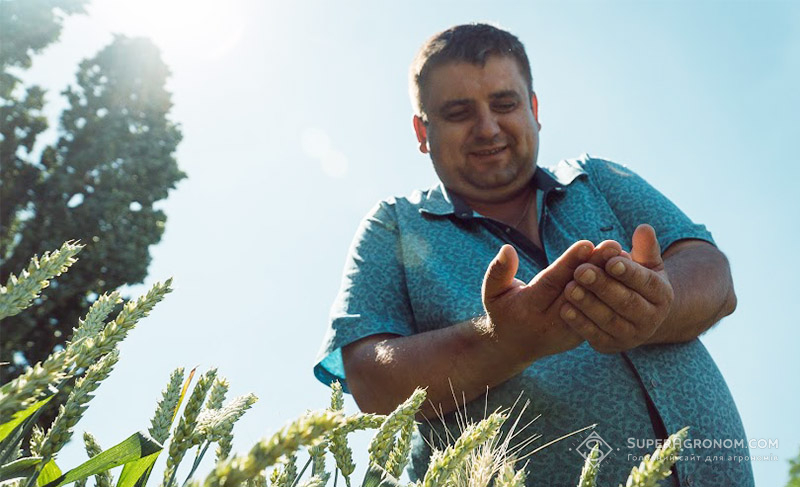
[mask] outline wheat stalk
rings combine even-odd
[[[217,441],[223,437],[231,433],[235,422],[257,401],[257,397],[253,394],[249,393],[238,397],[219,409],[207,409],[202,411],[198,416],[196,422],[196,426],[192,435],[192,444],[196,445],[206,441]]]
[[[268,487],[267,480],[263,474],[259,474],[252,478],[248,479],[244,482],[244,487]]]
[[[32,456],[41,456],[40,454],[45,435],[45,431],[40,427],[38,425],[34,425],[32,429],[31,436],[29,442],[29,450]]]
[[[50,459],[65,445],[72,435],[72,429],[80,419],[87,408],[86,404],[94,397],[91,393],[97,389],[102,381],[108,377],[119,358],[118,350],[113,350],[89,368],[84,376],[77,381],[65,404],[61,407],[58,415],[44,438],[40,451],[41,456],[46,459]]]
[[[282,461],[282,467],[277,467],[272,471],[271,480],[273,487],[292,487],[297,479],[298,475],[297,468],[297,458],[295,452],[290,453],[285,455]]]
[[[103,451],[93,435],[85,431],[83,437],[85,449],[89,458],[92,458],[99,454]],[[95,475],[95,487],[110,487],[113,483],[113,476],[107,471]]]
[[[525,477],[526,479],[525,469],[515,470],[514,466],[514,462],[512,458],[507,458],[500,467],[494,483],[494,487],[525,487]]]
[[[342,425],[344,421],[340,413],[329,411],[321,411],[306,414],[285,427],[268,439],[264,439],[255,444],[246,456],[237,456],[221,461],[205,480],[205,487],[234,487],[244,480],[260,474],[267,467],[273,465],[280,457],[294,452],[298,447],[318,441],[327,432]]]
[[[633,467],[626,483],[626,487],[657,487],[661,480],[668,477],[671,473],[671,467],[677,460],[682,448],[682,443],[686,438],[688,431],[687,427],[670,436],[661,446],[656,449],[652,456],[646,455],[638,467]]]
[[[399,478],[408,462],[411,446],[412,434],[417,426],[412,417],[408,422],[401,427],[399,437],[388,457],[385,468],[388,473],[396,478]]]
[[[169,438],[170,433],[170,429],[174,419],[180,398],[182,385],[184,378],[184,368],[176,368],[171,374],[166,388],[162,392],[162,396],[157,405],[149,430],[150,435],[158,442],[162,444]]]
[[[34,256],[31,260],[27,269],[23,270],[18,277],[13,274],[10,275],[5,286],[0,286],[0,319],[15,315],[30,306],[34,300],[40,295],[41,291],[49,285],[49,280],[61,274],[78,260],[74,257],[82,250],[83,246],[69,241],[63,244],[58,250],[44,253],[41,258]]]
[[[205,407],[207,409],[220,409],[224,403],[225,397],[229,389],[229,381],[223,377],[219,376],[215,379],[209,394]]]
[[[305,481],[299,484],[297,487],[322,487],[328,482],[328,477],[326,476],[313,475]]]
[[[80,349],[76,353],[78,359],[75,365],[79,368],[84,368],[90,365],[98,358],[112,351],[120,341],[124,339],[129,331],[137,324],[139,320],[147,316],[156,304],[162,300],[165,295],[171,291],[172,278],[162,283],[155,283],[145,295],[140,297],[136,302],[127,302],[114,320],[107,324],[103,330],[94,338],[85,338],[75,345]]]
[[[225,459],[229,456],[232,449],[233,435],[231,431],[221,437],[217,442],[216,457],[218,462]]]
[[[506,418],[505,416],[499,413],[494,413],[477,424],[469,425],[453,445],[449,446],[439,454],[432,456],[428,470],[423,480],[422,487],[439,487],[445,485],[452,473],[458,468],[469,453],[487,441],[495,437]]]
[[[331,432],[328,436],[328,448],[334,459],[335,464],[344,477],[346,485],[350,487],[350,475],[355,471],[355,465],[352,458],[352,451],[347,442],[347,433],[340,428]],[[341,384],[335,380],[331,385],[331,402],[329,410],[336,412],[342,411],[344,406],[343,391]]]
[[[216,376],[216,369],[211,369],[199,378],[185,406],[183,415],[176,428],[170,444],[166,467],[163,478],[162,487],[171,487],[179,464],[182,460],[186,452],[193,445],[193,436],[196,426],[196,422],[207,394]]]
[[[599,448],[597,444],[595,444],[590,453],[586,458],[579,480],[578,487],[595,487],[596,483],[596,479],[598,472],[599,462],[596,461],[599,457]]]
[[[14,413],[25,409],[38,400],[43,393],[54,393],[53,387],[67,377],[66,371],[74,361],[74,357],[69,354],[65,349],[50,355],[45,361],[28,368],[24,373],[6,385],[7,393],[0,395],[0,424],[7,422]]]
[[[104,328],[106,319],[116,305],[122,301],[119,293],[115,291],[109,294],[104,294],[97,298],[90,308],[85,317],[79,320],[79,326],[73,329],[73,334],[70,343],[74,343],[84,338],[96,337]]]
[[[324,441],[319,444],[313,446],[308,449],[311,462],[312,460],[312,475],[319,476],[327,480],[329,476],[325,469],[325,443]]]
[[[370,464],[384,466],[394,445],[394,438],[396,433],[406,424],[414,421],[414,417],[419,410],[426,398],[426,390],[417,388],[414,392],[406,401],[401,404],[391,413],[386,418],[376,434],[373,438],[368,448]]]

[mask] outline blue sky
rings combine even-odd
[[[145,427],[173,367],[216,366],[231,382],[234,395],[252,391],[262,399],[238,424],[234,450],[242,450],[307,409],[326,406],[328,392],[310,373],[350,242],[360,219],[377,200],[431,185],[436,179],[429,160],[416,150],[407,91],[407,69],[416,49],[432,33],[460,22],[493,21],[517,34],[529,50],[542,121],[540,166],[586,152],[629,165],[679,205],[694,220],[706,224],[730,260],[739,301],[738,310],[703,338],[731,388],[750,438],[779,439],[780,449],[752,452],[776,455],[780,460],[753,462],[758,485],[779,485],[786,481],[789,459],[800,449],[800,422],[797,418],[800,328],[795,310],[797,284],[794,258],[800,200],[794,191],[800,170],[792,143],[800,134],[800,96],[795,84],[800,75],[800,6],[787,2],[417,2],[293,2],[150,0],[96,0],[88,15],[67,20],[61,41],[36,58],[27,78],[49,88],[50,113],[56,115],[64,103],[58,93],[73,81],[77,62],[105,46],[113,32],[153,36],[172,71],[173,119],[180,123],[185,137],[176,156],[188,177],[163,205],[169,219],[163,241],[152,249],[153,261],[147,283],[175,276],[175,290],[122,346],[122,359],[77,430],[90,429],[106,447]],[[62,467],[84,459],[76,442],[62,453]]]

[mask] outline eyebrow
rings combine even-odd
[[[444,111],[450,108],[460,106],[469,105],[474,101],[465,97],[460,99],[455,99],[446,101],[439,107],[439,111]],[[489,98],[493,100],[504,98],[509,98],[520,99],[520,96],[518,92],[514,90],[503,90],[489,94]]]
[[[514,90],[504,90],[490,94],[490,99],[511,98],[519,100],[520,96],[518,92]]]

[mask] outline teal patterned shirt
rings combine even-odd
[[[482,315],[481,285],[485,270],[505,242],[514,245],[521,257],[517,277],[526,283],[577,240],[586,239],[596,244],[612,238],[630,251],[633,230],[641,223],[653,225],[662,250],[681,239],[700,239],[714,243],[705,226],[693,223],[675,205],[627,167],[586,155],[561,162],[551,169],[537,168],[532,181],[537,190],[542,251],[512,227],[479,215],[442,186],[379,202],[361,223],[348,255],[340,291],[332,308],[330,323],[313,373],[326,385],[337,379],[348,390],[341,355],[342,346],[381,332],[407,336],[452,325]],[[542,437],[521,449],[521,456],[550,441],[590,425],[596,427],[554,443],[528,457],[528,485],[577,485],[583,461],[582,455],[593,442],[602,441],[602,458],[597,485],[623,485],[632,467],[655,448],[655,441],[688,425],[691,440],[673,471],[672,485],[725,486],[754,486],[746,436],[736,407],[722,375],[704,346],[697,338],[689,343],[641,346],[623,353],[600,354],[585,343],[570,351],[538,360],[524,371],[459,410],[474,421],[497,409],[514,407],[511,418],[520,417],[512,445],[537,435]],[[441,447],[460,430],[458,417],[452,412],[442,420],[420,425],[412,457],[411,478],[425,474],[431,444]]]

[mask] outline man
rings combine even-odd
[[[744,431],[726,384],[697,336],[735,309],[736,300],[727,261],[703,226],[695,224],[646,182],[624,167],[586,155],[546,170],[537,167],[539,126],[538,105],[525,49],[516,37],[492,25],[459,25],[434,36],[422,47],[412,68],[411,90],[416,112],[413,122],[421,153],[429,154],[441,184],[429,190],[380,202],[362,223],[354,241],[315,375],[325,383],[340,379],[364,411],[388,413],[418,386],[426,386],[429,399],[419,433],[435,445],[457,431],[458,398],[468,401],[460,412],[475,420],[498,407],[510,407],[520,395],[530,403],[520,424],[540,416],[522,436],[540,434],[549,441],[592,424],[610,450],[601,465],[598,486],[620,483],[656,440],[689,425],[692,439],[744,440]],[[674,485],[753,485],[749,462],[703,462],[706,456],[747,456],[747,448],[700,448],[684,450],[704,459],[677,463]],[[528,485],[576,485],[582,464],[580,437],[555,443],[530,457]],[[428,451],[418,438],[411,475],[424,475]],[[436,421],[436,412],[447,413],[444,422]]]

